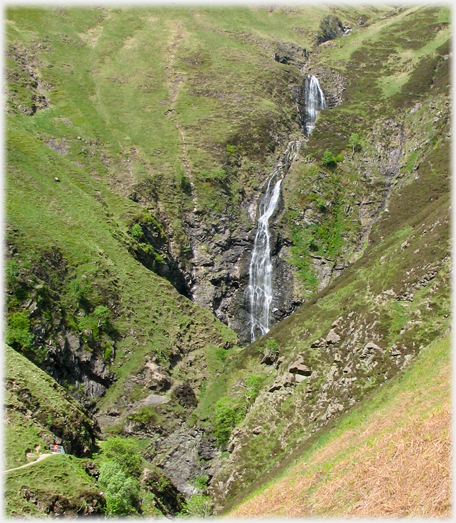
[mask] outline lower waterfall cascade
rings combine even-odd
[[[270,253],[270,242],[269,221],[276,209],[279,200],[281,184],[284,176],[288,171],[297,154],[298,142],[293,140],[288,146],[283,158],[269,179],[265,193],[259,204],[259,214],[257,230],[249,270],[249,284],[247,291],[249,299],[251,330],[251,343],[259,337],[267,333],[270,329],[270,306],[273,298],[272,277],[272,263]]]

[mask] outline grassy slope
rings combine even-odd
[[[146,354],[157,354],[166,362],[174,348],[202,350],[210,343],[220,346],[236,342],[235,336],[209,315],[178,295],[171,287],[132,258],[131,224],[144,219],[156,219],[165,225],[172,245],[184,263],[188,246],[182,227],[182,212],[195,202],[207,218],[224,201],[232,202],[232,212],[238,216],[240,194],[264,178],[263,167],[274,159],[264,153],[281,142],[271,136],[270,129],[282,137],[297,130],[289,84],[299,81],[297,73],[271,59],[278,40],[292,42],[310,48],[320,20],[329,8],[277,9],[272,13],[264,9],[114,9],[10,8],[6,14],[10,100],[7,124],[7,239],[17,249],[15,270],[22,270],[22,281],[32,280],[32,286],[43,284],[29,273],[42,263],[42,255],[54,251],[61,253],[68,268],[46,313],[53,318],[55,309],[65,311],[67,326],[81,330],[77,316],[78,306],[70,289],[72,280],[88,282],[91,309],[104,304],[111,308],[113,325],[118,334],[113,368],[121,378],[109,393],[108,404],[124,394],[123,379],[141,369]],[[241,166],[224,184],[205,173],[222,168],[226,159],[226,143],[234,143]],[[35,299],[35,291],[29,288],[8,303],[10,314],[22,309],[29,299]],[[24,114],[38,95],[46,96],[49,107],[30,116]],[[367,17],[379,15],[382,9],[359,8]],[[31,85],[27,66],[32,68],[37,85]],[[124,197],[136,192],[141,204]],[[108,348],[113,341],[103,337],[101,345]],[[39,319],[31,320],[31,327],[37,327]],[[189,180],[193,185],[192,195],[188,194]]]
[[[29,467],[7,473],[4,492],[6,496],[5,508],[7,517],[42,517],[46,506],[53,506],[56,500],[66,509],[66,514],[74,517],[79,513],[83,513],[83,508],[89,499],[102,499],[93,479],[87,475],[79,464],[80,460],[71,456],[55,455]],[[27,500],[23,494],[29,491],[32,495],[30,499],[37,502]]]
[[[451,374],[450,338],[447,334],[443,339],[438,339],[422,350],[416,361],[407,369],[373,394],[369,394],[362,403],[342,418],[334,429],[323,435],[301,455],[295,464],[228,514],[232,517],[280,516],[285,517],[370,517],[374,516],[395,517],[445,517],[450,514],[451,480],[450,444]]]
[[[5,375],[8,390],[4,398],[6,416],[4,428],[5,458],[4,466],[6,471],[34,461],[42,454],[50,453],[49,445],[55,443],[55,437],[63,436],[63,444],[67,452],[75,453],[74,442],[70,443],[70,438],[83,441],[88,448],[93,442],[93,436],[83,434],[91,430],[93,422],[74,399],[70,397],[62,387],[46,374],[21,355],[7,346]],[[84,471],[82,464],[84,460],[68,455],[57,455],[23,469],[12,471],[6,474],[5,489],[6,499],[5,508],[8,516],[34,516],[43,514],[43,507],[50,505],[52,496],[59,496],[73,506],[75,515],[77,505],[84,498],[94,496],[99,499],[99,493],[94,480]],[[31,491],[38,504],[26,500],[24,496],[25,490]],[[62,434],[62,423],[68,429]]]
[[[46,10],[14,9],[8,11],[7,37],[36,52],[41,91],[50,99],[50,108],[28,117],[15,110],[8,119],[8,221],[10,237],[17,246],[24,265],[31,264],[44,249],[57,246],[70,262],[70,276],[93,278],[101,287],[115,281],[120,304],[114,325],[124,336],[119,342],[114,366],[121,378],[106,397],[107,405],[123,395],[125,379],[142,368],[146,354],[161,353],[166,360],[175,344],[183,344],[177,333],[186,330],[184,343],[201,352],[215,340],[219,346],[236,341],[232,333],[174,291],[171,286],[131,258],[127,250],[131,223],[144,209],[123,197],[136,190],[151,215],[169,223],[172,240],[185,252],[186,240],[180,224],[181,212],[195,203],[208,214],[218,211],[227,189],[202,173],[222,167],[226,159],[226,144],[237,144],[242,170],[229,181],[234,213],[240,188],[234,183],[239,179],[248,190],[260,181],[273,156],[262,156],[273,141],[267,132],[271,122],[279,121],[278,134],[297,131],[296,123],[287,124],[291,105],[288,85],[296,82],[295,73],[271,60],[276,38],[308,47],[326,7],[314,10],[311,19],[306,11],[262,10],[159,9],[134,11],[127,9],[67,10],[58,8]],[[371,65],[367,75],[343,61],[370,31],[357,33],[323,47],[316,63],[335,65],[338,52],[342,72],[355,72],[361,86],[351,84],[347,94],[348,105],[320,115],[319,123],[307,147],[318,158],[328,145],[336,153],[346,148],[350,131],[363,131],[377,113],[365,109],[379,94],[408,96],[398,88],[407,84],[403,64],[416,63],[424,48],[431,55],[444,36],[444,31],[417,51],[404,50],[392,77],[384,74],[382,58],[371,60],[372,47],[381,49],[377,42],[368,41],[358,59]],[[353,270],[344,282],[329,289],[312,319],[307,317],[308,307],[294,317],[292,335],[289,321],[269,337],[278,337],[282,353],[290,360],[298,339],[299,350],[307,350],[309,334],[320,336],[352,298],[365,289],[353,279]],[[227,393],[235,400],[244,398],[244,383],[249,373],[265,374],[256,354],[258,343],[239,360],[227,361],[225,373],[208,388],[194,417],[211,418],[215,401]],[[384,288],[378,274],[387,275],[395,286],[406,264],[393,271],[377,260],[385,247],[380,244],[367,260],[370,265],[363,276],[374,288],[367,303],[359,304],[362,314]],[[254,475],[268,468],[278,440],[261,436],[255,439],[254,458],[247,453],[244,458],[252,462]],[[388,345],[412,316],[388,303],[383,310],[386,323],[392,324]],[[391,263],[402,264],[395,252],[416,225],[408,223],[390,242]],[[430,316],[422,332],[448,308],[445,304],[433,314],[428,312],[429,296],[422,297],[414,308]],[[51,139],[68,148],[63,156],[46,145]],[[361,8],[370,16],[386,13],[376,8]],[[355,22],[356,11],[347,9],[344,20]],[[438,240],[434,237],[422,260],[426,260]],[[440,137],[440,129],[425,151],[429,153]],[[28,97],[28,91],[17,83],[18,96]],[[279,414],[286,417],[293,408],[291,401]],[[293,433],[284,446],[289,448],[300,434]],[[395,31],[394,17],[383,22]],[[191,194],[185,189],[191,181],[196,189]],[[347,116],[357,108],[356,122]],[[341,168],[350,171],[352,166],[347,160]],[[444,243],[447,232],[436,231]],[[263,378],[268,386],[274,379],[270,375]],[[186,179],[188,165],[195,177]],[[392,100],[387,116],[396,110]],[[277,86],[276,93],[267,90],[271,84]],[[384,230],[389,239],[394,227]],[[414,249],[423,247],[416,237]],[[253,414],[247,423],[258,423]],[[316,362],[326,368],[330,361]],[[252,123],[260,122],[252,134]],[[436,208],[436,220],[443,212]],[[59,175],[60,185],[52,179]]]
[[[329,286],[234,360],[209,392],[213,403],[222,396],[229,396],[241,410],[247,411],[233,433],[231,455],[221,473],[213,479],[216,500],[228,508],[264,482],[267,474],[276,475],[292,457],[303,452],[329,421],[329,428],[337,422],[338,411],[344,411],[397,372],[400,366],[392,354],[398,346],[411,357],[445,331],[450,310],[449,293],[449,143],[448,102],[445,97],[448,76],[440,66],[446,60],[441,58],[435,62],[434,80],[415,81],[421,73],[419,65],[397,99],[377,99],[363,119],[364,105],[357,111],[351,93],[347,103],[352,119],[357,117],[364,127],[379,119],[375,125],[381,125],[391,117],[394,104],[401,98],[403,105],[394,110],[403,122],[407,141],[388,207],[389,211],[382,214],[373,231],[363,257]],[[339,139],[349,139],[351,118],[338,118],[346,110],[342,107],[321,114],[315,131],[308,143],[308,149],[317,154],[318,134],[334,145],[334,153],[339,151]],[[292,394],[266,392],[300,354],[315,373],[296,388]],[[358,184],[366,184],[356,171],[359,167],[355,155],[348,154],[336,172],[320,172],[320,178],[346,177],[351,171]],[[279,371],[260,364],[261,354],[273,338],[284,360]],[[372,368],[367,367],[359,351],[372,340],[385,351]],[[417,21],[424,26],[449,14],[439,11],[429,13],[423,9],[411,11],[411,24]],[[310,348],[311,343],[328,334],[333,326],[343,338],[335,347]],[[252,404],[247,379],[254,373],[261,384],[257,400]],[[374,53],[375,44],[369,41],[369,27],[365,33],[362,50]],[[437,30],[437,42],[429,45],[429,34],[417,47],[424,44],[430,53],[442,42]],[[331,44],[336,51],[350,45],[348,38]],[[395,27],[405,30],[400,17],[396,22],[389,21],[390,37]],[[445,113],[443,118],[436,117],[432,112],[436,105]],[[371,57],[381,64],[382,49]],[[361,161],[369,161],[370,153],[367,147]],[[365,77],[358,72],[353,82],[364,81]],[[263,427],[259,435],[252,436],[252,430]],[[422,103],[411,112],[410,107],[418,102]],[[223,487],[216,487],[218,481],[226,482]],[[446,54],[442,47],[436,56]],[[349,82],[347,89],[349,95],[353,86]],[[365,90],[362,94],[369,98],[371,93]],[[405,35],[398,31],[396,35],[399,39]],[[331,377],[335,371],[337,385]],[[406,298],[411,289],[413,297]],[[374,26],[374,40],[378,36]],[[296,169],[309,169],[298,165]],[[372,134],[372,146],[376,143]]]

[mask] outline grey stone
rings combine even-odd
[[[326,338],[326,343],[329,344],[336,344],[340,341],[341,337],[336,333],[334,329],[331,329]]]
[[[289,372],[293,374],[297,374],[303,376],[310,376],[312,373],[311,369],[298,360],[290,364],[289,369],[288,367]]]

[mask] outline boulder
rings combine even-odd
[[[284,386],[281,383],[277,382],[275,382],[269,389],[268,391],[271,392],[275,392],[275,391],[280,389]]]
[[[288,369],[290,373],[299,375],[304,376],[310,376],[312,373],[311,369],[302,363],[302,360],[298,360],[292,363],[291,363]]]
[[[318,348],[323,346],[325,342],[325,340],[323,339],[318,339],[311,343],[310,347],[313,348]]]
[[[334,329],[331,329],[326,338],[326,343],[329,344],[336,344],[340,341],[341,337],[336,333]]]
[[[278,352],[271,349],[266,348],[262,355],[261,362],[261,364],[269,365],[273,365],[276,360],[277,360],[278,356]]]

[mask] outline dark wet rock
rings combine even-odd
[[[338,17],[333,15],[329,15],[321,20],[319,31],[316,35],[316,39],[318,44],[343,36],[345,34],[346,30],[342,22]]]
[[[195,394],[188,382],[182,382],[173,388],[173,392],[176,397],[179,404],[184,407],[189,409],[193,409],[197,407],[198,402]]]
[[[183,509],[185,498],[170,479],[163,475],[162,471],[144,469],[144,473],[141,482],[143,488],[154,495],[158,507],[165,516],[174,516]]]

